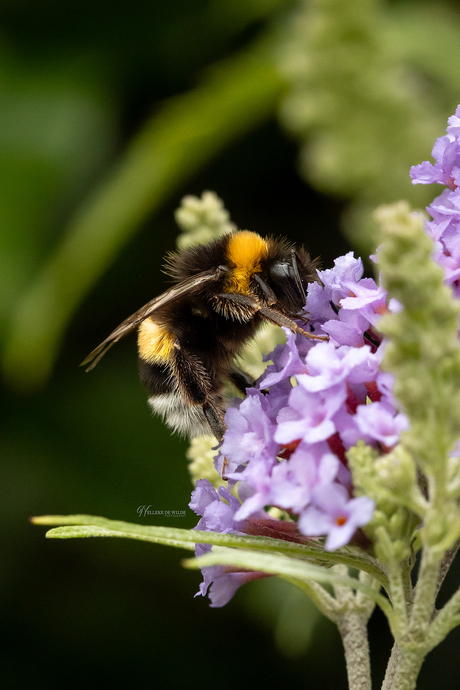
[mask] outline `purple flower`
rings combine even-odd
[[[357,426],[362,433],[367,436],[378,441],[388,448],[392,447],[398,442],[401,432],[409,428],[409,421],[403,413],[395,414],[393,409],[387,404],[380,402],[376,402],[370,405],[362,405],[358,406],[355,417]]]
[[[274,364],[267,366],[265,371],[259,382],[259,386],[261,389],[269,387],[306,370],[305,362],[301,359],[297,344],[296,335],[286,328],[283,329],[287,337],[286,344],[278,345],[272,353],[264,358],[265,361],[272,360]],[[303,338],[304,342],[307,339]]]
[[[362,278],[363,272],[363,266],[360,258],[355,259],[352,251],[339,258],[334,261],[334,268],[317,272],[325,288],[325,296],[329,298],[334,304],[338,304],[341,299],[349,295],[348,289],[345,285],[345,282],[355,284]],[[311,306],[307,299],[307,310],[311,313]]]
[[[356,414],[351,414],[347,409],[343,408],[339,410],[334,419],[337,431],[344,446],[347,450],[356,444],[359,440],[363,440],[370,445],[373,441],[372,437],[369,435],[358,426],[356,418]],[[362,405],[357,407],[357,410],[364,406]]]
[[[358,310],[362,317],[366,318],[371,324],[376,325],[380,319],[382,314],[388,311],[387,304],[387,295],[383,287],[377,286],[373,279],[362,279],[360,282],[353,285],[350,281],[345,281],[345,285],[349,287],[354,294],[341,300],[341,306],[343,310]]]
[[[222,533],[233,532],[238,532],[241,526],[234,520],[234,515],[240,507],[239,501],[228,491],[220,486],[217,492],[207,479],[197,480],[196,488],[192,493],[192,499],[189,506],[201,519],[195,529],[202,531],[214,531]]]
[[[432,151],[432,155],[436,161],[434,165],[426,161],[411,168],[410,175],[414,184],[424,184],[439,183],[444,184],[452,189],[459,184],[460,170],[460,147],[459,143],[460,133],[460,106],[458,106],[455,115],[451,116],[448,120],[447,134],[436,141]]]
[[[433,257],[444,269],[446,283],[452,287],[456,297],[460,298],[460,184],[460,106],[458,106],[455,115],[448,119],[447,134],[436,141],[432,154],[436,161],[433,165],[427,161],[411,169],[411,176],[414,184],[427,184],[435,182],[444,184],[448,187],[437,197],[427,209],[433,220],[426,223],[426,230],[435,243]]]
[[[355,348],[345,346],[335,347],[333,343],[328,343],[318,343],[309,353],[306,359],[308,375],[302,375],[297,377],[298,382],[307,390],[314,392],[327,389],[343,383],[347,380],[351,383],[360,383],[373,380],[377,373],[381,358],[376,354],[371,353],[370,346]]]
[[[255,472],[256,477],[252,478],[248,468],[242,473],[243,485],[247,487],[246,481],[256,487],[255,493],[245,500],[235,516],[238,520],[261,515],[260,510],[267,505],[273,505],[299,514],[303,507],[310,501],[312,492],[319,485],[333,481],[339,470],[339,460],[329,449],[326,443],[318,443],[311,446],[301,443],[288,462],[278,462],[272,466],[270,472],[261,473]]]
[[[332,291],[321,286],[316,282],[315,282],[308,285],[306,310],[309,315],[309,323],[315,326],[315,328],[319,325],[323,324],[327,321],[337,318],[336,312],[334,310],[331,305],[332,297]]]
[[[334,550],[348,543],[356,530],[367,523],[371,519],[375,506],[373,501],[365,496],[349,499],[347,489],[337,484],[319,486],[315,491],[312,504],[305,509],[299,519],[299,527],[303,533],[313,536],[328,535],[325,546],[326,550]]]
[[[262,399],[259,395],[249,395],[246,399],[241,402],[239,408],[229,408],[225,417],[228,428],[220,452],[217,467],[221,473],[224,457],[228,461],[226,475],[230,476],[239,466],[250,461],[275,458],[279,448],[274,440],[275,427],[263,408]]]
[[[336,345],[347,345],[351,347],[361,347],[364,343],[364,334],[369,326],[369,320],[365,318],[362,314],[357,311],[341,309],[337,318],[333,320],[329,320],[324,324],[322,328],[330,337],[331,342]]]
[[[208,480],[198,480],[196,488],[192,493],[192,499],[189,505],[197,514],[202,516],[195,529],[202,531],[213,531],[223,533],[240,533],[244,523],[236,521],[233,517],[242,504],[221,486],[217,492]],[[267,576],[263,573],[235,571],[230,568],[222,566],[208,566],[202,568],[203,581],[196,596],[205,596],[209,593],[212,607],[222,607],[231,599],[238,588],[245,582]],[[196,544],[195,554],[197,558],[211,551],[213,546],[206,544]]]
[[[318,443],[311,446],[307,444],[300,444],[288,462],[281,462],[273,468],[270,498],[273,504],[281,508],[289,510],[296,514],[300,514],[305,506],[311,501],[312,492],[319,486],[331,483],[336,479],[340,463],[337,457],[329,449],[326,443]]]
[[[237,513],[237,518],[241,520],[259,513],[269,502],[271,477],[273,466],[278,462],[274,456],[271,463],[266,463],[260,459],[249,463],[240,474],[235,473],[230,477],[235,481],[239,480],[247,497]]]
[[[307,376],[299,376],[298,381],[299,385],[293,389],[289,398],[289,407],[281,410],[278,419],[278,427],[275,433],[275,440],[280,443],[288,444],[295,440],[299,439],[312,444],[327,440],[336,430],[332,419],[345,400],[347,395],[345,386],[340,385],[329,388],[327,392],[311,393],[303,387]]]
[[[222,607],[232,598],[238,588],[244,584],[254,580],[271,576],[267,573],[252,571],[240,571],[230,572],[222,567],[223,573],[213,577],[209,592],[209,597],[211,601],[210,607]],[[206,595],[200,590],[195,597],[199,594]]]
[[[203,581],[200,585],[199,590],[195,596],[204,596],[208,595],[211,601],[210,607],[221,607],[228,603],[240,586],[250,581],[263,578],[268,576],[266,573],[253,571],[238,571],[225,566],[207,566],[202,568]],[[196,544],[195,555],[198,558],[212,550],[211,545],[205,544]]]

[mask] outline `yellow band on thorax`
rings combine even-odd
[[[267,242],[257,234],[249,231],[240,231],[231,236],[227,249],[227,256],[228,264],[231,269],[231,274],[225,286],[225,292],[230,293],[238,293],[249,294],[250,281],[253,275],[261,271],[261,261],[267,257],[268,251]]]

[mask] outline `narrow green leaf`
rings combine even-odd
[[[95,526],[66,526],[64,527],[59,527],[49,530],[46,535],[47,538],[67,539],[74,538],[110,537],[121,538],[125,538],[162,544],[194,551],[195,545],[190,541],[171,539],[164,537],[155,537],[154,535],[140,534],[133,532],[110,530]]]
[[[307,581],[312,580],[318,582],[347,587],[360,591],[373,600],[380,606],[389,619],[392,619],[392,609],[390,603],[374,589],[352,577],[339,575],[332,570],[277,554],[256,553],[239,549],[217,548],[210,553],[198,558],[188,559],[183,562],[184,567],[194,569],[216,565],[226,565],[242,569],[266,572],[275,575]]]
[[[264,537],[207,532],[157,526],[147,526],[107,519],[102,517],[85,515],[70,515],[68,516],[41,516],[30,519],[35,524],[48,525],[74,525],[78,528],[50,530],[46,536],[50,538],[65,538],[99,536],[120,536],[185,548],[196,543],[204,543],[213,545],[282,553],[293,559],[302,560],[310,559],[327,566],[341,563],[368,573],[384,587],[388,589],[388,581],[375,559],[352,547],[346,547],[335,552],[326,552],[319,542],[309,542],[302,544]],[[98,529],[87,532],[84,526]]]

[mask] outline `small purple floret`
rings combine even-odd
[[[368,523],[372,516],[375,506],[373,501],[365,496],[349,499],[347,489],[337,484],[331,484],[327,486],[318,487],[314,494],[312,503],[301,515],[299,519],[299,527],[303,533],[314,536],[327,534],[325,549],[331,551],[347,544],[357,529]]]
[[[447,186],[427,209],[433,220],[426,222],[426,231],[434,242],[434,249],[433,258],[443,267],[446,283],[452,287],[456,297],[460,299],[460,148],[460,106],[458,106],[455,114],[448,119],[447,134],[439,138],[433,147],[432,154],[435,160],[434,164],[427,161],[415,166],[411,170],[411,176],[414,184],[430,184],[434,182]]]

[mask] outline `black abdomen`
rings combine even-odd
[[[151,395],[160,395],[164,393],[170,392],[174,389],[174,385],[172,381],[170,366],[168,364],[150,363],[139,357],[139,373],[140,379],[150,394]]]

